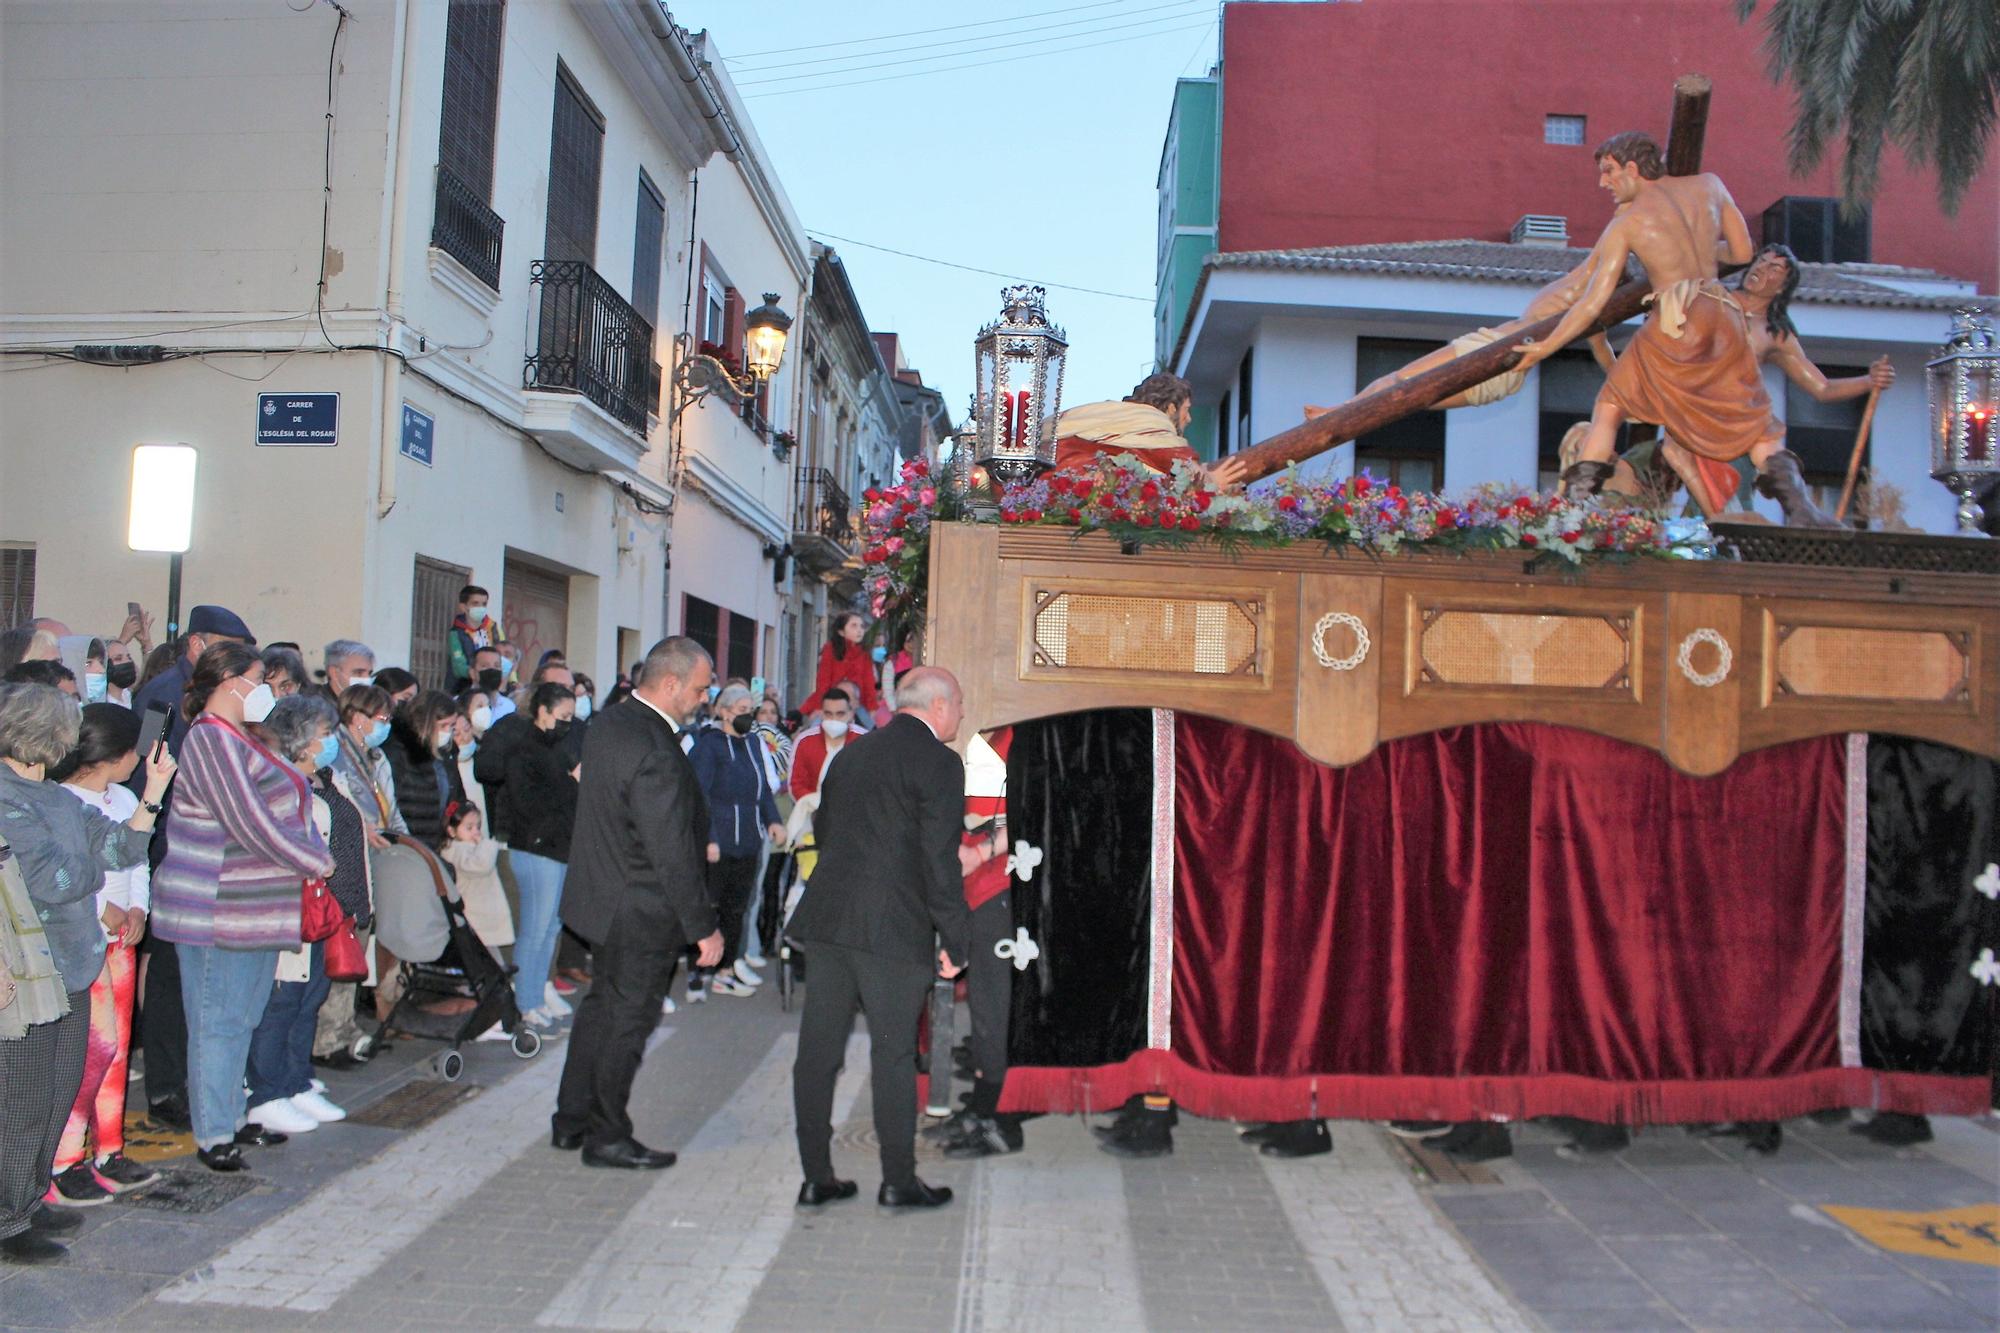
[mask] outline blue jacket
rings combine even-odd
[[[0,764],[0,824],[24,874],[29,897],[42,921],[54,965],[67,992],[88,991],[102,966],[107,941],[95,901],[107,869],[125,869],[145,863],[149,835],[112,822],[56,783],[31,781]]]
[[[711,839],[727,858],[757,857],[769,824],[783,824],[767,781],[760,753],[762,742],[755,736],[738,736],[727,730],[715,728],[703,731],[696,737],[690,758],[710,809]]]

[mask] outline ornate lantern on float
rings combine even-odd
[[[1981,535],[1982,510],[1974,496],[1985,483],[2000,476],[2000,419],[2000,342],[1987,315],[1968,309],[1956,315],[1948,342],[1928,364],[1927,374],[1932,431],[1932,475],[1959,498],[1956,517],[1960,534]]]
[[[1055,465],[1056,431],[1067,342],[1063,331],[1047,320],[1044,287],[1022,284],[1003,288],[1003,314],[980,331],[975,342],[977,443],[972,456],[1000,483],[1025,482]]]
[[[985,481],[985,474],[977,467],[976,457],[979,441],[979,422],[975,397],[973,412],[952,437],[952,448],[948,475],[950,487],[962,506],[972,503],[975,489]]]

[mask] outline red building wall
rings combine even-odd
[[[1644,129],[1665,142],[1675,76],[1699,71],[1715,81],[1703,165],[1722,176],[1758,235],[1760,213],[1782,195],[1837,195],[1833,166],[1796,180],[1784,167],[1791,95],[1767,78],[1760,22],[1738,23],[1730,0],[1366,0],[1362,3],[1230,3],[1224,10],[1219,248],[1227,251],[1458,238],[1503,239],[1526,212],[1567,216],[1573,243],[1590,244],[1610,215],[1610,197],[1597,188],[1591,146],[1624,129]],[[1873,209],[1873,261],[1933,268],[1993,292],[2000,283],[2000,163],[1992,153],[1954,218],[1939,209],[1934,178],[1912,170],[1890,149]],[[1547,114],[1587,116],[1584,148],[1543,143]]]

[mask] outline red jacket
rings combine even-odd
[[[876,678],[877,667],[868,651],[857,645],[845,644],[845,657],[836,658],[833,643],[823,645],[819,658],[814,692],[801,706],[801,711],[808,714],[820,709],[822,698],[827,689],[837,684],[847,687],[851,695],[859,694],[858,711],[875,712],[883,706]]]
[[[823,770],[827,763],[827,748],[825,735],[817,726],[800,733],[795,744],[789,778],[788,789],[796,801],[819,791]],[[859,733],[850,731],[846,740],[851,743]]]

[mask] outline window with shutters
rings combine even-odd
[[[418,554],[414,559],[409,668],[425,689],[450,690],[455,683],[449,677],[449,657],[447,637],[456,614],[458,591],[471,581],[472,569]]]
[[[438,162],[482,200],[491,203],[499,78],[505,11],[505,0],[449,0]]]
[[[35,598],[36,549],[32,546],[0,546],[0,629],[16,626],[35,617]]]
[[[544,253],[544,260],[576,260],[594,266],[605,120],[565,66],[559,63],[555,90]]]
[[[647,322],[657,328],[660,284],[665,225],[665,204],[661,193],[643,169],[639,174],[631,301],[632,305]]]

